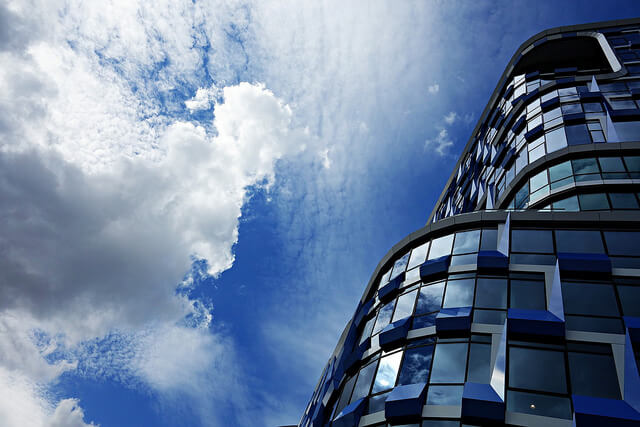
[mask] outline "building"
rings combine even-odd
[[[640,261],[640,19],[555,28],[533,36],[517,50],[496,87],[425,227],[400,240],[381,260],[323,372],[299,426],[447,426],[496,424],[561,426],[640,425],[640,379],[637,362],[640,352]]]

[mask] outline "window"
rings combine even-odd
[[[414,304],[416,299],[417,289],[413,291],[402,295],[398,298],[395,311],[393,317],[392,322],[402,319],[409,316],[413,313]]]
[[[428,242],[412,250],[407,269],[411,269],[421,264],[425,261],[426,257],[429,247],[430,242]]]
[[[579,344],[573,347],[582,350],[590,350],[594,352],[592,353],[573,351],[568,352],[569,369],[572,388],[572,394],[614,399],[620,399],[620,389],[618,384],[616,368],[612,354],[610,345],[584,344]]]
[[[477,289],[475,303],[474,307],[482,308],[507,309],[507,280],[503,278],[481,278],[483,277],[477,279]]]
[[[569,398],[509,390],[507,393],[507,411],[516,412],[553,417],[558,418],[571,419],[572,415],[571,404]]]
[[[602,157],[598,159],[602,171],[603,179],[623,179],[628,177],[623,163],[621,157]]]
[[[616,132],[618,136],[621,141],[636,141],[640,139],[637,135],[640,135],[640,121],[630,121],[628,122],[615,122],[614,125]]]
[[[378,314],[376,323],[373,331],[373,335],[374,335],[381,331],[385,327],[389,324],[394,309],[395,303],[395,299],[385,305],[381,308]]]
[[[429,386],[426,403],[429,405],[460,405],[462,400],[463,386]]]
[[[443,307],[447,308],[473,306],[474,286],[474,279],[462,279],[460,280],[448,280]]]
[[[395,384],[399,366],[402,358],[402,352],[397,352],[390,355],[382,357],[379,364],[373,387],[372,393],[376,393],[382,391],[392,388]]]
[[[482,235],[480,247],[480,250],[496,250],[497,246],[497,229],[482,229]]]
[[[608,200],[606,194],[602,193],[591,193],[589,194],[582,194],[578,195],[579,202],[580,206],[580,210],[585,211],[610,210]]]
[[[452,246],[453,240],[454,235],[448,235],[435,239],[432,241],[428,259],[435,259],[450,254]]]
[[[416,383],[427,382],[431,366],[433,354],[433,345],[429,345],[427,346],[413,348],[406,350],[404,355],[404,359],[398,380],[398,385],[414,384]]]
[[[490,383],[491,372],[491,368],[490,364],[491,360],[491,343],[484,343],[472,342],[470,345],[469,361],[467,381],[472,382],[486,384]]]
[[[637,243],[640,242],[640,232],[626,231],[622,232],[612,231],[605,231],[604,234],[609,254],[612,255],[640,256],[640,245]]]
[[[564,129],[561,126],[545,134],[546,140],[547,152],[550,153],[558,150],[563,148],[567,146],[567,142]]]
[[[433,383],[463,383],[465,380],[465,371],[468,343],[439,343],[436,345],[430,382]]]
[[[513,229],[511,235],[511,252],[518,252],[549,253],[553,253],[553,244],[552,235],[550,230],[533,230]]]
[[[564,356],[563,352],[538,349],[511,346],[509,349],[509,386],[513,388],[517,388],[537,391],[559,393],[567,393],[566,377],[564,363]]]
[[[373,362],[360,369],[357,381],[355,385],[353,393],[350,402],[353,402],[363,397],[368,396],[374,374],[376,370],[376,362]]]
[[[640,316],[640,287],[636,286],[624,286],[618,285],[617,288],[620,301],[622,307],[623,315],[628,316]]]
[[[604,253],[604,247],[602,241],[601,235],[599,231],[567,230],[555,230],[557,250],[559,252],[588,253]]]
[[[636,197],[633,193],[609,193],[609,197],[612,209],[638,209],[639,207]]]
[[[544,282],[522,279],[510,279],[510,308],[537,310],[546,310],[546,304]]]
[[[600,316],[619,316],[615,293],[612,284],[598,283],[590,283],[562,282],[562,290],[565,313],[570,314],[580,314]]]
[[[409,252],[395,262],[391,276],[391,280],[392,279],[396,277],[400,274],[405,271],[409,258]]]
[[[455,242],[453,249],[453,254],[462,254],[466,253],[477,252],[480,238],[481,230],[473,230],[471,231],[460,232],[456,233]]]
[[[434,284],[426,285],[421,288],[415,312],[416,316],[418,314],[428,313],[440,310],[442,302],[444,287],[444,282],[440,282]]]
[[[587,129],[586,124],[579,124],[575,125],[571,125],[565,126],[565,131],[567,136],[567,140],[569,145],[576,145],[587,144],[591,143],[591,139],[589,133]]]

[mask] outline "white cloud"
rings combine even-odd
[[[456,112],[452,111],[451,112],[447,114],[444,118],[445,123],[448,125],[452,125],[458,118],[458,116]]]
[[[425,151],[434,151],[440,156],[444,156],[448,155],[449,147],[453,146],[453,142],[448,134],[447,130],[443,128],[439,132],[435,138],[426,140],[424,146]]]
[[[82,409],[79,405],[78,399],[64,399],[59,402],[48,424],[49,427],[98,427],[92,423],[86,424],[84,421],[84,413]]]
[[[438,93],[440,88],[439,85],[440,84],[434,84],[429,86],[428,87],[428,92],[432,94],[434,94]]]
[[[185,106],[191,111],[207,110],[207,109],[211,108],[217,98],[217,97],[221,96],[221,92],[216,86],[212,86],[209,88],[199,88],[193,98],[185,102]]]

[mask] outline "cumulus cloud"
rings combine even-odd
[[[440,88],[439,85],[439,84],[428,85],[428,91],[430,94],[434,94],[438,93]]]
[[[433,151],[440,156],[445,156],[448,154],[450,146],[453,146],[453,142],[450,137],[446,129],[444,128],[440,130],[435,138],[426,140],[424,146],[424,151]]]
[[[60,10],[61,3],[47,2],[40,4],[18,4],[0,8],[0,22],[12,21],[21,31],[0,31],[0,64],[0,71],[0,163],[0,319],[0,370],[3,386],[16,404],[0,406],[2,425],[84,426],[82,409],[74,398],[57,402],[40,389],[66,371],[97,378],[110,377],[131,385],[138,382],[164,396],[191,395],[204,420],[217,399],[227,402],[229,387],[242,394],[241,369],[233,362],[234,342],[219,330],[209,328],[210,310],[175,289],[194,259],[207,259],[207,274],[218,275],[233,265],[239,218],[251,187],[273,185],[278,160],[304,150],[308,131],[293,124],[293,109],[263,84],[240,82],[228,72],[220,85],[202,85],[203,52],[197,47],[207,43],[199,27],[207,17],[167,4],[148,7],[127,2],[111,7],[77,3]],[[189,113],[216,107],[208,122],[193,121]],[[199,87],[191,99],[174,95],[181,86],[185,94]],[[213,39],[224,32],[223,24],[207,33]],[[203,315],[194,325],[184,321]],[[38,418],[32,423],[23,421],[27,415]],[[229,14],[235,21],[234,7],[229,5]],[[56,25],[41,25],[53,17]]]

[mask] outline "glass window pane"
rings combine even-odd
[[[506,311],[487,310],[475,309],[473,316],[473,321],[477,323],[503,325],[506,318]]]
[[[480,238],[481,230],[470,230],[472,231],[460,232],[456,233],[455,242],[453,250],[453,254],[461,254],[466,253],[477,252]]]
[[[547,112],[543,113],[543,118],[545,123],[547,123],[561,116],[561,111],[560,107],[557,107]]]
[[[625,109],[634,109],[637,107],[636,106],[633,100],[629,99],[611,99],[610,102],[611,105],[614,110]]]
[[[465,371],[468,343],[452,343],[442,344],[438,343],[436,346],[430,383],[463,383],[465,379]]]
[[[401,295],[398,299],[392,321],[394,322],[409,316],[413,313],[413,310],[416,297],[418,291],[417,290]]]
[[[465,279],[461,280],[448,280],[443,307],[447,308],[472,306],[473,302],[474,288],[474,279]]]
[[[576,175],[580,174],[595,173],[599,173],[598,165],[595,158],[591,158],[587,159],[575,159],[571,161],[573,170]]]
[[[557,250],[559,252],[588,253],[604,253],[604,247],[602,241],[601,235],[599,231],[569,230],[555,230]]]
[[[406,350],[398,381],[398,385],[414,384],[416,383],[427,382],[431,366],[433,351],[433,345],[428,345],[430,346],[419,347]]]
[[[415,312],[416,316],[418,314],[427,313],[440,310],[442,302],[444,287],[444,282],[437,283],[428,285],[421,288]]]
[[[552,206],[554,210],[565,211],[569,212],[576,211],[580,210],[578,202],[577,196],[572,196],[565,199],[554,202]]]
[[[620,391],[617,379],[617,375],[613,357],[605,354],[592,354],[569,352],[568,356],[570,376],[572,387],[572,393],[574,394],[613,399],[620,399]]]
[[[486,384],[490,383],[491,368],[490,370],[491,354],[491,344],[471,343],[470,347],[469,362],[467,381],[472,382]]]
[[[569,161],[550,167],[549,170],[549,176],[551,181],[556,181],[570,176],[573,174],[571,164]]]
[[[535,310],[546,310],[546,303],[544,286],[544,282],[513,279],[510,282],[511,287],[510,300],[510,308],[528,309]]]
[[[565,312],[568,314],[579,314],[609,316],[618,316],[619,314],[616,298],[613,285],[608,284],[562,282],[562,292]]]
[[[552,235],[550,230],[523,230],[513,229],[511,235],[511,251],[516,252],[550,253],[553,253],[553,244]]]
[[[389,324],[394,309],[395,303],[395,299],[385,305],[381,308],[378,314],[377,320],[373,331],[373,335],[379,332],[385,327]]]
[[[476,294],[475,307],[484,308],[506,308],[507,300],[507,280],[498,278],[477,278],[477,290]]]
[[[609,193],[610,202],[613,209],[638,209],[639,207],[636,197],[633,193]]]
[[[425,260],[429,247],[430,242],[428,242],[412,250],[408,266],[407,268],[410,269],[417,266],[422,264]]]
[[[584,105],[583,103],[584,111],[587,112],[599,112],[603,111],[603,109],[601,103],[585,103]]]
[[[435,326],[436,314],[437,313],[434,313],[425,315],[422,316],[414,317],[412,325],[412,329],[417,329]]]
[[[609,210],[609,205],[608,200],[606,194],[602,193],[597,193],[593,194],[582,194],[578,195],[581,211]]]
[[[615,122],[614,124],[616,132],[618,136],[621,141],[637,141],[640,134],[640,122],[636,121],[632,121],[628,122]]]
[[[353,392],[350,402],[353,402],[363,397],[368,396],[374,374],[376,370],[376,361],[366,366],[361,369]]]
[[[392,279],[396,277],[400,274],[405,271],[408,262],[409,256],[409,252],[395,262],[394,265],[391,276],[391,280]]]
[[[623,315],[628,316],[640,316],[640,287],[632,286],[621,286],[617,286],[623,313]]]
[[[640,156],[625,156],[624,159],[627,169],[631,172],[640,172]]]
[[[336,407],[335,414],[338,414],[347,406],[356,381],[356,375],[346,382],[344,387],[340,398]]]
[[[624,332],[620,318],[591,317],[572,315],[565,315],[566,329],[569,330],[606,333],[620,334]]]
[[[452,406],[461,405],[463,388],[462,386],[430,386],[428,390],[427,399],[427,405],[447,405]]]
[[[533,192],[537,191],[539,189],[548,184],[547,173],[546,169],[543,171],[537,174],[530,179],[530,191]]]
[[[481,241],[480,250],[496,250],[497,246],[497,229],[482,229],[482,236]]]
[[[390,392],[385,393],[369,397],[368,401],[368,405],[367,414],[372,414],[377,412],[384,411],[385,407],[385,402]]]
[[[602,172],[625,172],[625,168],[622,161],[621,157],[607,157],[605,158],[600,158],[599,161]]]
[[[568,419],[572,419],[571,401],[567,398],[508,390],[507,394],[507,410],[513,412],[517,412],[550,417]]]
[[[563,393],[567,393],[567,389],[564,362],[564,355],[562,352],[536,349],[531,348],[509,347],[509,386],[511,387],[550,392]]]
[[[564,114],[581,113],[582,111],[582,107],[580,103],[570,103],[568,104],[563,104],[561,107],[563,115]]]
[[[635,232],[627,231],[621,232],[605,231],[604,234],[609,254],[612,255],[617,255],[640,256],[640,237],[640,232]]]
[[[395,353],[381,358],[372,391],[373,394],[394,387],[398,370],[402,356],[402,352],[397,352]]]
[[[586,124],[578,124],[576,125],[571,125],[565,126],[565,130],[567,138],[568,145],[576,145],[587,144],[591,143],[591,139],[589,133],[587,129]]]
[[[453,240],[454,235],[448,235],[435,239],[432,241],[428,259],[433,259],[438,258],[442,256],[449,255],[451,251]]]
[[[367,338],[371,336],[371,333],[376,320],[376,319],[375,315],[374,317],[368,320],[364,328],[361,336],[360,343],[361,343]]]

